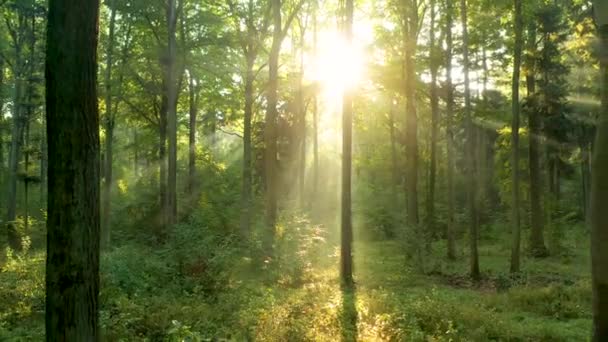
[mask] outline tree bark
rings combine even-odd
[[[448,207],[447,230],[446,234],[447,246],[447,257],[450,261],[456,259],[455,240],[454,190],[454,162],[453,155],[454,133],[454,125],[453,121],[454,111],[454,91],[452,81],[452,65],[453,43],[452,27],[453,25],[453,8],[452,1],[447,1],[446,4],[446,84],[447,91],[446,102],[446,125],[447,165],[447,177]]]
[[[22,146],[26,118],[24,117],[23,106],[23,91],[24,63],[22,59],[22,41],[17,37],[14,42],[15,54],[15,60],[13,69],[13,73],[15,78],[15,87],[13,101],[12,126],[11,143],[8,162],[8,177],[7,181],[8,185],[7,198],[7,208],[5,220],[7,227],[7,234],[9,245],[13,250],[21,250],[21,238],[16,228],[17,195],[18,169]]]
[[[168,85],[164,79],[162,85],[161,106],[159,114],[159,149],[158,153],[159,161],[159,186],[160,208],[160,215],[156,233],[157,239],[162,240],[165,234],[167,222],[167,215],[166,211],[167,205],[167,150],[166,152],[167,144],[167,123],[168,99],[166,95],[168,91],[167,89]]]
[[[522,35],[523,28],[522,7],[521,0],[514,0],[515,21],[514,25],[515,31],[514,60],[512,83],[512,125],[511,140],[512,158],[511,162],[512,168],[512,201],[511,206],[512,244],[510,270],[511,274],[520,272],[520,210],[519,167],[519,143],[520,111],[519,94],[520,72],[523,40]]]
[[[431,9],[430,40],[429,44],[430,54],[431,89],[430,88],[431,102],[431,142],[429,180],[429,194],[427,200],[427,224],[428,234],[436,235],[435,226],[435,192],[436,184],[437,162],[437,146],[439,123],[439,108],[437,82],[438,65],[437,64],[435,37],[436,7],[435,0],[431,0],[430,5]]]
[[[267,108],[265,122],[265,175],[266,185],[265,216],[267,231],[264,237],[264,249],[268,255],[272,255],[277,217],[278,186],[279,182],[277,171],[277,135],[276,131],[277,121],[278,84],[279,54],[281,49],[282,37],[282,27],[281,4],[281,0],[272,0],[273,22],[273,36],[272,45],[269,57],[269,74],[267,100]]]
[[[168,33],[167,62],[167,99],[168,103],[167,120],[168,156],[167,191],[166,210],[167,226],[173,226],[177,221],[177,111],[177,99],[176,62],[176,35],[177,15],[176,0],[169,0],[167,13]]]
[[[298,82],[298,106],[300,126],[299,131],[300,142],[298,180],[300,208],[304,209],[306,201],[305,191],[306,169],[306,140],[307,136],[306,127],[306,109],[304,103],[304,55],[305,45],[306,23],[303,23],[300,30],[300,70]]]
[[[193,195],[197,186],[196,167],[196,141],[198,105],[197,88],[196,80],[193,75],[193,71],[189,69],[189,156],[188,167],[189,171],[188,175],[189,191],[191,195]]]
[[[251,207],[252,185],[252,125],[254,97],[254,66],[256,55],[250,52],[247,56],[247,67],[245,79],[245,101],[244,120],[243,143],[243,178],[241,202],[241,218],[240,227],[241,233],[244,238],[249,235],[251,222]]]
[[[538,257],[545,257],[548,253],[544,240],[544,228],[542,204],[542,182],[540,166],[541,124],[541,118],[536,106],[532,105],[529,111],[529,162],[530,184],[529,188],[530,204],[530,250],[533,256]],[[534,24],[528,25],[528,51],[526,81],[528,97],[533,101],[536,91],[535,68],[535,60],[533,54],[536,47],[536,28]]]
[[[105,140],[104,179],[102,195],[102,201],[101,206],[103,211],[101,217],[102,247],[109,247],[110,239],[110,219],[111,193],[113,178],[113,148],[114,122],[114,114],[112,111],[113,102],[112,85],[112,75],[114,51],[115,39],[116,12],[115,0],[111,0],[109,31],[108,44],[108,49],[106,53],[106,66],[104,84],[105,82],[105,101],[106,111],[104,119],[106,135]]]
[[[405,71],[406,123],[406,184],[407,212],[407,223],[412,227],[417,227],[419,222],[418,203],[418,193],[417,189],[418,181],[418,153],[417,130],[417,117],[415,96],[416,76],[416,67],[414,59],[416,48],[416,41],[418,26],[418,11],[417,0],[410,0],[406,15],[407,19],[405,25]]]
[[[601,112],[598,118],[596,139],[593,152],[590,203],[591,245],[592,275],[593,303],[593,342],[608,341],[608,250],[606,246],[608,239],[608,210],[605,209],[608,202],[608,5],[605,1],[595,0],[594,7],[600,45]]]
[[[470,276],[476,280],[480,278],[479,260],[478,251],[478,222],[477,217],[475,179],[475,162],[473,158],[475,151],[474,141],[475,135],[471,115],[471,101],[469,77],[469,54],[467,4],[467,0],[460,0],[462,28],[463,50],[463,63],[464,83],[465,89],[464,93],[465,111],[465,125],[467,135],[466,150],[467,180],[467,198],[470,223]]]
[[[316,91],[313,96],[312,120],[313,132],[312,131],[313,149],[313,184],[311,197],[311,203],[314,203],[318,193],[319,175],[319,155],[318,132],[319,117],[318,108],[318,99]],[[318,46],[318,33],[317,18],[318,4],[315,0],[315,5],[313,15],[313,55],[317,56]]]
[[[349,288],[353,283],[352,248],[352,207],[351,199],[352,165],[352,127],[353,105],[353,93],[351,89],[346,89],[343,98],[343,139],[342,172],[342,195],[341,218],[341,275],[342,283]],[[346,43],[351,45],[353,37],[353,21],[354,5],[353,0],[346,0],[345,7],[345,14],[344,31]]]
[[[99,119],[97,101],[97,41],[99,4],[97,0],[81,1],[78,7],[68,0],[49,0],[46,60],[47,135],[49,152],[49,163],[46,280],[46,341],[99,341],[98,314],[100,221],[99,185],[100,165]]]

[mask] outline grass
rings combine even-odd
[[[590,301],[591,294],[586,243],[580,233],[566,237],[571,254],[544,259],[524,259],[522,275],[515,278],[508,276],[508,248],[498,242],[509,239],[483,239],[481,249],[482,283],[476,284],[466,278],[467,260],[463,254],[454,262],[444,261],[441,243],[435,244],[425,263],[425,274],[415,270],[404,256],[402,243],[392,241],[358,242],[354,247],[356,285],[354,291],[341,289],[338,277],[338,247],[319,236],[321,229],[301,220],[285,225],[285,232],[278,243],[280,254],[276,261],[262,270],[250,258],[230,254],[221,265],[227,271],[220,276],[213,274],[178,275],[166,252],[139,245],[125,245],[103,256],[101,323],[105,339],[111,341],[203,341],[212,339],[242,341],[579,341],[587,341],[591,324]],[[10,258],[0,273],[0,341],[43,340],[44,254],[31,251],[27,256]],[[210,284],[209,276],[218,277],[219,281]]]

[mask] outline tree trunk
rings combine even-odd
[[[410,0],[407,14],[409,18],[405,25],[405,65],[406,81],[405,85],[406,109],[406,185],[407,211],[407,223],[412,227],[417,227],[419,222],[418,207],[418,194],[417,190],[418,180],[418,153],[417,130],[417,117],[415,97],[416,77],[416,67],[414,59],[416,48],[416,40],[418,24],[418,12],[417,0]]]
[[[306,201],[305,193],[306,163],[306,109],[304,105],[304,81],[303,77],[304,73],[304,60],[305,40],[306,24],[304,23],[300,31],[301,36],[300,39],[300,69],[298,89],[298,106],[300,126],[299,132],[300,142],[298,180],[300,208],[304,209]]]
[[[105,141],[105,153],[104,178],[101,208],[102,206],[101,225],[102,238],[101,242],[103,248],[108,248],[110,243],[110,219],[111,193],[113,178],[113,146],[114,124],[114,114],[112,111],[113,102],[112,85],[112,75],[114,51],[115,39],[115,33],[116,13],[115,0],[111,0],[108,46],[108,50],[106,53],[106,66],[104,84],[105,82],[105,99],[106,113],[104,122],[106,134]]]
[[[176,0],[169,0],[167,12],[168,34],[167,61],[166,71],[167,75],[168,90],[167,97],[168,104],[167,119],[168,157],[167,191],[166,210],[167,225],[172,227],[177,221],[177,111],[177,99],[176,62],[176,31],[177,17]]]
[[[158,223],[156,235],[158,240],[163,240],[164,238],[167,222],[166,210],[167,206],[167,155],[166,151],[167,141],[167,120],[168,100],[166,95],[168,86],[167,82],[163,80],[162,84],[163,92],[161,96],[161,106],[159,116],[159,186],[160,210],[159,225]]]
[[[351,89],[345,89],[343,100],[343,139],[342,172],[342,195],[341,218],[341,278],[344,285],[348,287],[352,286],[353,282],[352,249],[352,230],[351,185],[352,177],[352,127],[353,105],[353,93]],[[353,37],[353,19],[354,7],[353,0],[346,0],[345,7],[345,13],[344,32],[347,44],[351,44]]]
[[[22,104],[23,100],[22,95],[23,82],[21,72],[17,72],[15,82],[15,89],[12,124],[11,145],[9,156],[8,173],[7,211],[5,220],[7,225],[7,230],[9,246],[15,250],[21,250],[21,238],[16,228],[17,195],[18,169],[21,153],[24,130],[25,119],[23,116],[23,111]],[[18,52],[16,62],[20,59]]]
[[[520,269],[520,208],[519,169],[519,143],[520,111],[519,94],[520,72],[523,40],[522,37],[523,24],[521,0],[514,0],[515,22],[514,24],[515,30],[514,62],[512,84],[512,126],[511,139],[512,159],[511,163],[512,167],[512,201],[511,205],[512,243],[510,270],[511,273],[518,273]]]
[[[608,202],[608,7],[606,1],[594,0],[595,14],[600,42],[601,90],[601,111],[597,123],[597,133],[593,152],[590,203],[591,245],[593,301],[593,342],[608,341],[608,250],[606,246],[608,241],[608,210],[605,209]]]
[[[530,202],[530,250],[533,256],[538,257],[543,257],[547,256],[548,252],[545,246],[543,230],[544,230],[542,203],[542,184],[540,164],[541,128],[541,121],[540,114],[534,105],[530,107],[529,114],[529,162],[530,184],[529,190]],[[528,96],[532,98],[536,92],[535,67],[535,60],[532,54],[536,47],[536,28],[534,24],[530,24],[528,28],[528,51],[526,81]]]
[[[471,115],[471,102],[469,76],[469,53],[467,7],[467,0],[460,0],[462,27],[463,51],[463,61],[464,83],[465,89],[464,93],[465,111],[465,123],[467,135],[466,161],[467,169],[467,198],[470,220],[470,274],[473,279],[479,279],[480,275],[478,249],[478,226],[476,202],[475,176],[475,162],[473,158],[475,151],[474,141],[475,135]]]
[[[456,259],[455,243],[455,239],[454,190],[454,161],[453,157],[454,129],[453,117],[454,115],[454,92],[451,75],[452,71],[453,37],[452,33],[453,19],[453,6],[452,1],[447,1],[446,4],[446,84],[447,91],[446,102],[446,126],[447,164],[448,210],[446,239],[447,241],[447,257],[450,261]]]
[[[188,166],[189,172],[188,176],[189,184],[189,191],[191,195],[195,194],[195,190],[197,182],[196,171],[196,142],[197,120],[198,107],[197,109],[198,100],[196,92],[196,82],[193,75],[193,71],[189,69],[189,161]]]
[[[97,0],[81,1],[78,7],[68,0],[49,0],[46,63],[47,132],[49,154],[49,164],[46,281],[46,341],[99,341],[98,314],[100,220],[99,186],[100,174],[100,161],[99,122],[97,100],[97,41],[99,4]]]
[[[277,217],[277,196],[279,182],[277,170],[277,135],[276,131],[277,121],[278,81],[279,55],[281,47],[282,36],[281,0],[272,0],[273,20],[273,38],[272,45],[269,57],[269,74],[267,100],[267,108],[265,122],[265,172],[266,188],[265,215],[267,231],[264,237],[263,248],[268,255],[272,255]]]
[[[398,194],[397,190],[400,184],[399,177],[399,170],[397,150],[397,142],[395,122],[395,112],[394,107],[393,100],[391,100],[389,112],[389,123],[391,151],[392,173],[392,178],[393,182],[392,193],[394,205],[398,205]]]
[[[243,143],[243,173],[241,201],[241,216],[240,229],[243,239],[249,236],[251,221],[251,207],[252,185],[252,124],[254,96],[254,65],[256,57],[253,53],[247,55],[247,68],[245,80],[245,101],[244,120]]]
[[[439,123],[439,108],[437,84],[437,78],[438,68],[436,52],[435,35],[436,9],[435,0],[431,0],[430,6],[431,10],[430,45],[429,43],[430,55],[431,87],[430,91],[431,95],[431,111],[432,115],[431,122],[431,140],[429,186],[429,194],[427,200],[427,228],[429,234],[436,235],[435,220],[435,192],[436,184],[437,162],[437,146]]]
[[[313,144],[313,185],[311,197],[311,203],[315,203],[318,192],[319,174],[319,155],[318,132],[319,117],[318,108],[318,99],[316,91],[313,96],[312,120],[313,130],[312,134]],[[317,3],[315,0],[315,6],[313,14],[313,55],[316,56],[318,48],[318,42],[317,9]]]

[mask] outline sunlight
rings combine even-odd
[[[320,83],[322,95],[325,100],[339,100],[345,90],[354,88],[362,79],[364,74],[364,56],[362,47],[357,44],[348,44],[342,35],[338,32],[334,31],[319,34],[318,52],[316,56],[312,56],[308,69],[307,78]]]

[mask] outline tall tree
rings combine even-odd
[[[431,143],[430,160],[428,197],[426,202],[427,208],[426,224],[430,234],[435,234],[435,194],[437,166],[437,148],[439,121],[439,103],[437,81],[438,68],[439,68],[437,56],[436,37],[435,27],[436,21],[436,0],[431,0],[430,5],[431,16],[430,21],[430,38],[429,42],[431,82],[430,96],[431,106]]]
[[[21,156],[25,127],[27,120],[27,113],[23,105],[25,102],[25,84],[27,73],[27,66],[26,59],[24,55],[27,42],[27,31],[28,19],[27,10],[31,3],[20,3],[15,4],[15,9],[17,13],[15,20],[10,19],[6,13],[4,18],[9,32],[14,50],[14,59],[12,65],[12,72],[15,82],[13,94],[12,123],[11,142],[8,163],[8,189],[6,199],[8,203],[6,213],[5,220],[7,227],[8,240],[10,247],[17,250],[21,249],[21,238],[19,234],[15,223],[17,212],[17,189],[19,160],[21,160]]]
[[[115,41],[115,31],[117,10],[115,0],[109,0],[110,14],[109,29],[106,57],[106,68],[104,77],[105,89],[105,111],[106,109],[104,124],[105,131],[104,172],[104,179],[101,205],[102,209],[101,222],[102,244],[107,247],[110,240],[110,219],[111,193],[113,177],[113,142],[115,119],[113,111],[112,75]]]
[[[77,7],[69,0],[49,0],[46,58],[46,87],[47,133],[49,153],[48,162],[48,203],[46,281],[46,341],[99,341],[98,314],[100,222],[99,183],[100,178],[99,133],[99,120],[97,98],[97,45],[99,6],[98,0],[81,1]]]
[[[512,159],[511,163],[512,167],[512,201],[511,206],[512,244],[510,270],[513,274],[520,271],[520,207],[519,162],[519,140],[520,118],[519,87],[522,51],[523,47],[523,28],[522,5],[521,0],[514,0],[514,24],[515,36],[512,83],[512,112],[511,139]]]
[[[277,169],[277,129],[278,109],[277,111],[278,97],[279,57],[283,41],[295,17],[305,1],[300,0],[287,19],[284,28],[282,18],[282,4],[281,0],[272,0],[272,11],[273,33],[272,44],[269,57],[269,77],[267,89],[267,108],[266,112],[264,133],[265,149],[265,177],[266,185],[265,218],[268,231],[265,235],[264,246],[266,253],[271,253],[273,244],[277,218],[278,206],[277,207],[278,195],[279,175]]]
[[[463,52],[464,94],[464,112],[465,128],[467,137],[465,157],[467,169],[467,197],[470,225],[469,237],[470,239],[470,274],[473,279],[479,279],[480,275],[478,249],[478,224],[476,204],[475,173],[476,169],[474,160],[475,144],[474,140],[475,132],[472,121],[471,112],[471,98],[470,91],[469,70],[470,66],[469,61],[468,20],[467,0],[461,0],[460,5],[462,30]]]
[[[406,133],[405,137],[406,161],[406,176],[407,220],[408,224],[412,227],[416,227],[419,223],[418,202],[418,146],[417,135],[418,127],[416,105],[416,70],[415,57],[419,24],[418,9],[418,0],[407,0],[405,9],[404,35],[405,33],[405,86],[406,108]]]
[[[176,34],[178,11],[176,0],[169,0],[167,8],[168,37],[167,44],[166,67],[167,91],[167,100],[168,104],[167,115],[168,160],[167,181],[167,195],[165,211],[166,224],[170,226],[177,222],[177,100],[178,92],[176,62],[177,49]]]
[[[319,146],[318,135],[319,131],[318,127],[319,123],[318,100],[317,93],[315,90],[312,100],[312,124],[313,160],[313,182],[311,198],[311,203],[313,203],[318,193],[319,177]],[[313,9],[312,26],[313,24],[313,56],[316,56],[318,52],[318,24],[317,20],[318,6],[317,0],[314,0]]]
[[[352,204],[351,198],[352,166],[352,140],[353,90],[348,88],[344,90],[343,101],[343,129],[342,174],[342,192],[341,223],[341,276],[343,284],[347,286],[351,286],[353,282],[352,269]],[[353,0],[346,0],[343,27],[345,38],[348,45],[352,44],[353,36],[353,21],[354,7]]]
[[[233,18],[234,28],[237,33],[240,46],[244,56],[246,67],[244,74],[244,87],[245,103],[244,107],[243,154],[243,176],[241,194],[241,207],[240,228],[241,234],[244,238],[249,234],[251,222],[251,206],[253,181],[252,148],[252,130],[253,110],[255,98],[254,90],[254,85],[258,74],[255,72],[254,68],[263,44],[263,39],[267,36],[270,23],[272,6],[262,6],[257,2],[253,0],[248,1],[245,8],[240,8],[234,1],[230,0],[227,3]],[[244,22],[245,30],[242,29],[242,22]],[[260,21],[257,20],[258,16],[262,18]]]
[[[606,246],[608,239],[608,211],[605,204],[608,203],[608,2],[599,0],[594,0],[594,11],[600,45],[599,57],[600,61],[601,99],[601,111],[597,123],[597,132],[593,156],[592,167],[590,207],[591,241],[592,275],[593,303],[593,341],[598,342],[608,340],[608,250]]]
[[[545,246],[543,233],[544,227],[542,205],[542,181],[540,167],[541,127],[541,119],[536,102],[536,62],[535,55],[537,35],[536,34],[536,24],[532,21],[528,24],[527,35],[526,83],[528,102],[529,158],[529,171],[530,183],[529,187],[530,205],[530,239],[529,245],[533,256],[540,257],[546,256],[548,251]]]
[[[453,14],[454,8],[451,0],[447,0],[445,9],[446,21],[445,27],[446,33],[446,66],[445,70],[446,78],[446,131],[447,137],[446,141],[447,149],[447,178],[448,206],[447,235],[447,258],[451,260],[456,259],[455,244],[455,236],[454,189],[454,159],[453,155],[454,131],[454,125],[453,121],[454,111],[454,92],[452,80],[452,69],[453,37],[452,31],[453,21]]]

